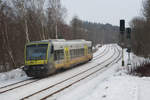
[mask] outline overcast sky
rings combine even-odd
[[[67,16],[66,20],[69,21],[70,21],[73,16],[78,16],[80,19],[85,20],[91,21],[93,22],[108,23],[115,25],[119,25],[119,20],[121,19],[125,19],[126,21],[126,26],[130,20],[136,16],[139,16],[143,14],[141,14],[142,2],[144,0],[62,0],[62,4],[67,8]]]

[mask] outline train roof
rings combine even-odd
[[[81,48],[85,46],[83,45],[87,45],[88,47],[92,46],[92,42],[91,41],[87,41],[82,39],[72,40],[58,39],[49,39],[51,40],[47,40],[35,41],[31,42],[28,44],[41,43],[49,43],[49,42],[53,44],[54,45],[54,49],[59,49],[63,48],[67,46],[73,49],[76,48]]]
[[[42,43],[46,43],[50,42],[55,43],[78,43],[76,44],[81,43],[91,43],[91,41],[87,41],[83,39],[70,40],[60,39],[48,39],[50,40],[45,40],[37,41],[33,41],[26,44]]]
[[[67,40],[63,42],[59,41],[55,41],[51,42],[54,44],[54,49],[57,49],[55,50],[64,48],[66,47],[69,47],[71,49],[84,48],[84,45],[88,45],[86,46],[91,47],[92,46],[92,42],[90,41],[83,40],[79,39],[81,40],[77,39],[79,40]]]

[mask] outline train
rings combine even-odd
[[[36,41],[30,42],[25,45],[24,55],[25,62],[24,60],[25,66],[24,64],[23,70],[27,75],[29,77],[45,77],[55,73],[57,70],[62,69],[67,69],[78,65],[79,64],[84,63],[89,61],[93,58],[92,49],[92,43],[91,41],[87,41],[82,39],[74,40],[56,39],[49,39],[51,40],[46,40]]]

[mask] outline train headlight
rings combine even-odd
[[[42,66],[41,69],[44,69],[44,66]]]
[[[34,71],[36,69],[34,65],[32,68]]]
[[[24,72],[25,71],[28,70],[28,67],[23,67]]]

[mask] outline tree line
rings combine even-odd
[[[106,24],[97,23],[85,21],[83,21],[83,25],[82,25],[84,29],[86,29],[87,34],[88,38],[87,36],[88,40],[94,41],[93,42],[93,44],[96,45],[98,43],[102,44],[117,43],[119,42],[119,28],[118,26],[114,26],[110,24],[106,23]]]
[[[131,22],[130,21],[130,25],[132,29],[132,34],[131,32],[132,40],[131,38],[132,49],[135,54],[146,57],[150,57],[150,0],[146,0],[143,2],[142,17],[137,17],[133,18]]]
[[[93,41],[94,44],[101,43],[108,43],[115,42],[117,38],[118,34],[116,30],[118,29],[118,27],[107,24],[93,23],[81,20],[76,16],[72,19],[69,25],[64,21],[65,18],[67,14],[67,10],[62,5],[60,0],[0,0],[0,72],[2,72],[17,68],[24,64],[24,47],[27,42],[34,41],[44,40],[48,39],[52,39],[61,38],[69,40],[70,39],[84,39]],[[56,35],[57,32],[57,37]],[[113,36],[108,36],[111,35]]]
[[[55,38],[55,31],[57,25],[58,29],[58,33],[64,31],[63,27],[67,29],[67,28],[64,23],[65,10],[66,9],[61,6],[61,4],[60,0],[0,0],[0,65],[1,71],[5,71],[18,67],[18,66],[23,65],[24,53],[24,46],[26,42],[33,41],[42,40],[46,39]],[[45,6],[45,1],[47,2]]]

